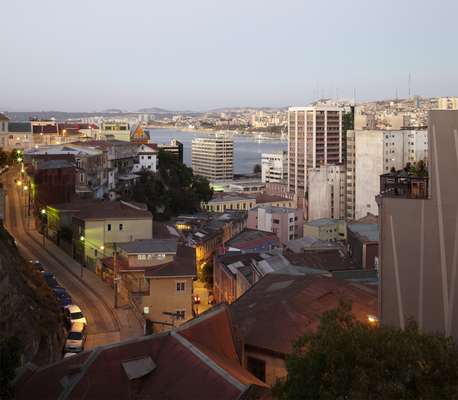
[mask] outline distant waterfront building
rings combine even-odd
[[[441,97],[443,98],[438,98],[438,108],[442,110],[457,110],[458,108],[458,97]]]
[[[317,168],[321,165],[334,164],[338,164],[343,162],[345,158],[345,141],[343,129],[343,118],[344,108],[340,107],[333,107],[324,106],[320,107],[290,107],[288,111],[288,183],[290,190],[294,192],[298,198],[303,198],[307,189],[307,168]]]
[[[233,151],[234,147],[232,139],[224,136],[216,136],[209,138],[197,138],[192,140],[192,167],[195,174],[208,178],[211,181],[229,180],[233,178]]]
[[[344,165],[323,165],[318,168],[312,168],[308,169],[308,197],[307,212],[308,220],[314,220],[323,218],[340,219],[345,218],[345,198],[346,194],[345,169]]]
[[[106,121],[101,123],[101,135],[103,139],[115,139],[119,140],[130,141],[130,131],[128,122],[116,121]]]
[[[266,183],[271,182],[275,182],[279,183],[283,182],[287,180],[288,172],[288,155],[287,151],[281,151],[273,153],[263,153],[262,156],[261,167],[262,171],[261,172],[262,182]]]
[[[179,162],[183,163],[183,144],[177,140],[176,139],[172,139],[169,144],[158,144],[158,149],[159,149],[171,154],[176,157],[176,158]]]
[[[346,219],[353,220],[364,217],[369,213],[378,215],[378,208],[375,197],[379,194],[380,175],[390,172],[393,167],[396,171],[403,169],[407,163],[414,163],[421,160],[426,160],[428,156],[428,140],[426,131],[416,131],[404,130],[398,131],[384,130],[347,131],[347,204]]]

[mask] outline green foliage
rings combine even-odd
[[[348,130],[353,130],[354,128],[354,113],[353,111],[351,112],[345,113],[344,112],[342,120],[343,119],[342,123],[344,132],[345,132]]]
[[[13,389],[11,384],[15,376],[15,371],[20,365],[21,359],[20,355],[21,347],[20,340],[16,337],[1,337],[0,340],[0,399],[13,399]]]
[[[158,155],[159,163],[159,168],[156,173],[148,172],[144,173],[132,190],[131,198],[136,201],[146,203],[149,209],[158,220],[166,220],[180,213],[192,213],[200,210],[200,206],[201,202],[208,202],[212,197],[214,191],[210,188],[208,180],[202,177],[193,175],[193,170],[180,162],[171,154],[160,150]]]
[[[213,267],[212,263],[205,263],[202,267],[201,271],[199,273],[199,280],[204,283],[205,283],[205,287],[211,289],[213,286]]]
[[[420,399],[447,399],[458,398],[458,349],[453,339],[436,334],[421,334],[415,323],[411,322],[404,331],[388,327],[371,326],[356,320],[351,313],[351,305],[342,303],[338,308],[323,315],[318,331],[314,334],[305,335],[295,343],[293,352],[287,359],[288,378],[276,384],[273,389],[274,397],[280,399],[343,399],[359,400],[368,399],[379,400]]]

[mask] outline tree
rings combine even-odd
[[[262,169],[260,164],[255,164],[253,168],[253,172],[254,174],[258,174],[261,173]]]
[[[0,340],[0,399],[9,399],[13,398],[13,389],[11,384],[15,376],[15,371],[20,365],[20,340],[16,337],[2,337]]]
[[[458,397],[458,349],[453,339],[437,334],[421,334],[414,322],[410,322],[405,330],[381,326],[373,326],[359,321],[351,314],[351,304],[342,303],[337,309],[324,314],[316,333],[303,335],[295,344],[293,352],[286,360],[288,377],[274,386],[273,391],[274,396],[279,399],[358,399],[388,400],[393,399],[449,399]]]
[[[166,220],[180,213],[192,213],[200,210],[202,202],[207,202],[213,197],[213,192],[207,179],[203,177],[194,175],[192,169],[183,164],[171,154],[160,150],[158,155],[159,163],[159,167],[157,173],[149,172],[142,173],[139,180],[133,188],[132,193],[128,196],[133,200],[146,203],[149,209],[158,220]]]

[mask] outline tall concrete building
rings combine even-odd
[[[263,153],[261,160],[261,172],[262,182],[267,183],[279,183],[287,181],[288,171],[288,151],[280,151],[273,153]]]
[[[195,174],[205,177],[212,181],[231,180],[233,177],[233,140],[225,136],[216,136],[209,138],[197,138],[192,140],[192,167]]]
[[[303,198],[307,188],[307,168],[316,168],[322,165],[343,163],[345,156],[345,141],[343,129],[343,117],[344,109],[340,107],[335,107],[323,106],[321,107],[291,107],[288,111],[288,181],[289,189],[295,193],[298,199]]]
[[[307,214],[308,220],[314,220],[323,218],[338,219],[345,219],[346,185],[345,167],[342,165],[323,165],[318,168],[310,168],[308,171],[308,201]]]
[[[458,172],[458,111],[446,111],[434,110],[429,113],[429,178],[418,176],[382,177],[379,200],[380,212],[380,237],[381,241],[380,258],[380,316],[382,324],[404,328],[410,317],[414,318],[423,332],[441,332],[458,340],[458,283],[457,279],[458,259],[458,187],[455,182]]]
[[[122,121],[105,121],[101,123],[100,131],[101,139],[113,139],[126,141],[130,141],[130,132],[129,123]]]
[[[392,168],[399,170],[405,167],[407,163],[414,163],[420,160],[426,160],[428,155],[428,140],[426,131],[395,130],[358,130],[347,132],[347,189],[346,219],[353,220],[363,218],[369,213],[378,216],[378,208],[375,197],[379,194],[380,175],[390,172]]]

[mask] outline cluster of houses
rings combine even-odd
[[[239,191],[216,193],[199,213],[179,216],[168,222],[156,222],[145,204],[120,200],[121,194],[128,191],[143,170],[156,171],[158,149],[140,126],[132,127],[106,124],[102,127],[65,124],[30,124],[31,144],[8,131],[15,124],[7,121],[10,126],[0,137],[6,147],[24,147],[24,164],[31,188],[29,201],[33,204],[40,231],[63,248],[85,267],[115,288],[119,302],[132,304],[149,323],[150,331],[158,334],[134,341],[112,345],[120,351],[113,355],[106,347],[72,358],[83,370],[89,356],[97,377],[86,390],[97,396],[97,388],[110,374],[96,374],[116,364],[125,372],[114,379],[113,390],[121,390],[130,379],[130,370],[149,369],[140,378],[158,386],[158,393],[167,393],[171,388],[159,389],[161,385],[174,375],[177,366],[192,368],[196,377],[202,375],[202,398],[224,398],[211,391],[223,384],[237,396],[259,394],[286,374],[285,359],[296,338],[317,328],[321,314],[336,306],[343,296],[353,301],[355,314],[362,320],[377,314],[378,220],[372,215],[351,223],[328,218],[305,222],[303,209],[297,208],[293,196],[280,184],[270,186],[242,185]],[[172,354],[151,364],[151,353],[157,347],[170,346]],[[71,372],[74,361],[66,361],[65,367],[53,372],[65,380]],[[164,149],[182,158],[182,147],[177,141]],[[160,383],[151,371],[162,366],[157,362],[168,364]],[[83,390],[84,379],[82,374],[72,385],[72,390]],[[192,350],[193,357],[184,355],[176,344]],[[35,143],[37,136],[46,138],[42,144]],[[94,136],[93,129],[100,134],[102,128],[105,137]],[[135,357],[141,365],[129,365]],[[168,360],[176,357],[173,366]],[[33,387],[33,380],[26,387]]]

